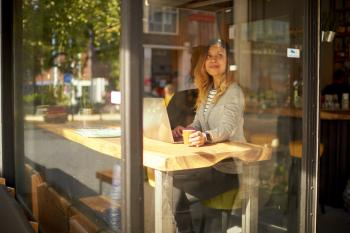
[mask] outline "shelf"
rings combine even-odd
[[[350,11],[350,7],[346,7],[342,9],[335,9],[336,12],[343,12]]]

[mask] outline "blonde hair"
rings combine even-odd
[[[206,102],[209,91],[213,85],[213,77],[207,73],[205,67],[205,63],[207,58],[208,52],[210,46],[208,46],[206,50],[200,56],[194,71],[194,75],[195,77],[194,81],[195,85],[198,89],[198,95],[195,106],[196,110],[198,110],[202,104]],[[235,82],[233,74],[229,69],[229,63],[228,48],[222,46],[226,51],[227,62],[226,63],[226,70],[221,81],[219,86],[217,90],[217,93],[213,101],[216,103],[219,99],[225,92],[230,85]]]

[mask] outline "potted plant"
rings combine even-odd
[[[321,21],[321,41],[323,42],[327,42],[329,43],[333,41],[336,31],[336,30],[338,26],[338,22],[336,18],[333,13],[327,12],[329,13],[325,12],[322,14]]]

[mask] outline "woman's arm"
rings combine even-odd
[[[174,130],[172,132],[174,137],[178,137],[182,136],[182,131],[185,129],[191,129],[199,131],[201,131],[201,126],[200,122],[198,118],[198,115],[197,112],[192,123],[189,125],[185,127],[181,126],[181,125],[174,128]]]

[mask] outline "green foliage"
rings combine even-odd
[[[78,61],[78,54],[87,52],[91,45],[96,50],[100,60],[109,66],[112,71],[109,78],[117,80],[120,74],[112,69],[119,66],[120,22],[120,0],[23,0],[23,40],[24,64],[28,78],[32,79],[43,70],[50,68],[54,65],[54,59],[57,54],[65,54],[66,59],[60,65],[60,71],[76,73]]]
[[[33,104],[37,102],[37,101],[40,97],[38,93],[32,93],[34,94],[30,94],[23,96],[23,102],[27,104]]]
[[[54,94],[54,91],[52,87],[51,88],[50,86],[49,91],[41,93],[40,95],[41,99],[40,98],[41,104],[42,105],[56,105],[57,103],[56,98]]]
[[[69,103],[69,97],[63,94],[63,86],[59,86],[55,89],[52,85],[43,88],[37,93],[30,94],[23,96],[23,99],[24,103],[32,105],[68,105]]]
[[[63,91],[64,87],[65,86],[60,85],[60,86],[57,87],[59,88],[51,88],[54,90],[52,91],[55,98],[55,104],[60,105],[69,105],[69,97],[66,95],[65,95]]]

